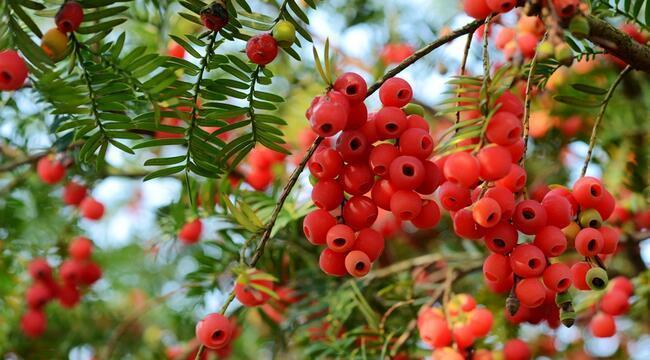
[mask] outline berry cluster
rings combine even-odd
[[[28,309],[21,319],[21,329],[28,337],[38,337],[45,331],[47,322],[44,310],[45,305],[56,297],[63,308],[71,308],[77,305],[81,298],[81,292],[85,287],[89,287],[102,277],[101,268],[91,260],[93,245],[91,241],[84,237],[76,237],[69,244],[68,252],[70,259],[64,261],[59,268],[59,281],[55,279],[51,268],[46,259],[38,258],[31,261],[28,268],[31,277],[34,282],[27,291],[25,295]]]
[[[49,30],[44,34],[41,40],[41,49],[54,61],[60,61],[65,57],[68,51],[68,45],[69,39],[67,34],[78,30],[83,20],[84,15],[82,6],[75,1],[66,1],[60,8],[55,17],[55,21],[56,27]]]
[[[601,298],[598,305],[599,312],[591,318],[589,325],[592,334],[596,337],[612,337],[616,332],[616,326],[614,317],[622,315],[628,312],[629,308],[629,299],[634,293],[633,284],[625,277],[620,276],[613,279],[610,283],[609,289]]]
[[[451,359],[465,359],[469,348],[471,348],[477,339],[485,337],[490,332],[493,322],[493,315],[487,308],[477,307],[474,298],[467,294],[458,294],[451,298],[445,309],[446,315],[441,308],[426,308],[418,313],[417,325],[421,339],[435,350],[432,358]],[[456,350],[451,348],[452,342],[456,345]]]
[[[321,145],[316,151],[309,163],[309,170],[317,181],[312,191],[312,200],[319,209],[306,216],[303,225],[304,234],[313,245],[327,245],[321,254],[319,262],[322,270],[329,275],[342,276],[348,273],[356,277],[364,276],[383,250],[384,242],[382,234],[372,228],[380,209],[391,211],[398,221],[409,221],[418,228],[427,229],[436,226],[440,218],[440,211],[436,202],[429,197],[438,187],[442,175],[437,165],[427,159],[432,154],[434,142],[429,132],[429,126],[422,116],[411,112],[415,107],[408,104],[412,97],[412,89],[404,79],[390,78],[380,87],[379,94],[383,107],[373,114],[368,114],[364,101],[367,91],[367,84],[358,74],[345,73],[334,82],[333,88],[324,95],[315,98],[306,114],[313,131],[320,136],[329,137],[339,133],[334,148]]]
[[[270,186],[274,179],[273,166],[277,164],[282,164],[286,157],[286,154],[271,150],[265,147],[255,147],[250,152],[247,160],[249,167],[244,180],[257,191],[264,191]]]

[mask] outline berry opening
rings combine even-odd
[[[356,150],[360,148],[362,144],[361,145],[361,140],[357,138],[353,138],[350,142],[350,149],[352,150]]]
[[[569,286],[569,280],[565,278],[560,280],[559,280],[557,284],[557,288],[559,289],[563,289]]]
[[[397,92],[397,97],[400,99],[405,99],[409,97],[410,97],[411,92],[406,89],[402,89]]]
[[[365,268],[365,264],[362,262],[357,262],[355,265],[355,270],[360,271],[364,270]]]
[[[345,88],[345,93],[348,95],[354,95],[358,93],[358,87],[355,85],[349,85],[349,86]]]
[[[492,243],[498,248],[504,248],[506,246],[506,242],[502,239],[496,238],[492,240]]]
[[[338,247],[342,247],[346,244],[346,240],[342,238],[337,238],[333,240],[333,244],[337,246]]]
[[[589,187],[591,188],[589,190],[591,195],[594,197],[599,197],[602,193],[602,189],[599,185],[595,184]]]
[[[211,339],[215,341],[222,341],[225,336],[225,335],[224,331],[220,330],[215,330],[211,335]]]
[[[382,165],[378,165],[373,168],[373,170],[374,172],[380,175],[384,175],[386,172],[386,167]]]
[[[3,83],[7,83],[11,82],[12,78],[11,74],[7,71],[3,71],[1,72],[0,73],[0,82]]]
[[[600,227],[600,222],[598,220],[594,219],[589,222],[589,226],[592,228],[596,228]]]
[[[535,211],[531,208],[525,208],[527,209],[523,209],[522,214],[523,217],[528,220],[531,220],[535,218]]]
[[[538,268],[541,264],[539,260],[540,259],[530,259],[528,262],[528,267],[532,269],[534,269]]]
[[[488,223],[491,223],[495,221],[496,219],[496,214],[494,213],[490,213],[487,218],[488,219],[486,219]]]
[[[603,279],[599,278],[593,278],[591,282],[594,287],[599,288],[601,288],[605,286],[605,283]]]
[[[392,133],[397,131],[399,127],[394,123],[389,123],[385,125],[385,128],[387,132]]]
[[[68,20],[63,20],[60,24],[61,27],[63,32],[71,32],[73,28],[73,27],[72,23]]]
[[[420,145],[422,149],[427,149],[432,146],[432,141],[431,139],[427,137],[423,137],[421,141]]]
[[[409,176],[410,177],[414,175],[415,171],[413,166],[409,164],[405,164],[402,168],[402,172],[405,176]]]
[[[323,170],[323,168],[321,164],[319,163],[311,163],[310,168],[311,171],[315,173],[321,173]]]
[[[565,248],[561,245],[556,245],[551,248],[551,253],[554,255],[559,255],[564,249]]]
[[[594,239],[592,239],[588,241],[587,245],[587,249],[590,251],[594,251],[597,245],[597,241]]]
[[[327,123],[320,126],[320,130],[324,133],[328,133],[332,130],[333,126],[331,124]]]

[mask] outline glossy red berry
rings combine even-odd
[[[219,349],[225,347],[231,340],[233,333],[234,327],[230,320],[223,315],[216,313],[211,313],[197,323],[195,330],[196,336],[200,343],[206,347],[212,349]]]
[[[441,216],[439,207],[435,201],[431,200],[423,200],[421,210],[419,214],[411,220],[413,225],[420,229],[430,229],[435,227],[439,223]]]
[[[524,200],[519,202],[516,206],[512,217],[513,223],[519,231],[532,236],[547,224],[547,215],[545,210],[540,203],[534,200]]]
[[[578,253],[584,256],[594,256],[598,254],[602,251],[604,244],[604,240],[603,236],[597,229],[589,228],[581,229],[574,241],[576,250]]]
[[[347,124],[347,119],[349,115],[349,104],[343,95],[335,91],[330,91],[326,95],[321,97],[318,102],[314,107],[309,118],[309,122],[312,130],[320,136],[325,137],[329,137],[337,133],[345,128]]]
[[[389,168],[389,176],[390,180],[396,188],[404,190],[413,190],[420,186],[423,182],[425,174],[425,170],[422,161],[415,157],[411,156],[406,156],[402,155],[394,159]]]
[[[535,238],[533,244],[537,247],[548,257],[556,257],[564,253],[567,248],[567,239],[563,232],[558,228],[554,226],[545,226],[538,231],[535,235]]]
[[[83,9],[80,4],[75,1],[66,1],[60,8],[55,17],[55,22],[58,29],[62,32],[66,33],[75,31],[79,28],[84,16]]]
[[[518,117],[508,112],[502,111],[504,112],[498,112],[491,118],[486,130],[486,136],[489,141],[499,145],[508,146],[517,142],[521,137],[522,125]]]
[[[312,200],[316,206],[322,209],[330,211],[339,207],[344,199],[343,189],[337,180],[322,180],[314,185],[311,195]]]
[[[224,0],[216,0],[206,7],[202,9],[200,13],[201,21],[204,26],[210,30],[214,31],[218,31],[222,29],[229,21],[229,17],[227,9]]]
[[[309,167],[310,173],[318,179],[334,179],[339,175],[343,168],[343,161],[341,156],[338,151],[330,148],[327,148],[323,150],[315,153],[309,163]]]
[[[408,127],[408,122],[405,114],[399,107],[394,107],[386,106],[379,110],[374,117],[374,121],[377,137],[380,139],[389,139],[398,138]]]
[[[447,323],[444,319],[437,317],[430,317],[423,321],[419,324],[418,329],[422,340],[429,345],[435,348],[443,347],[449,345],[452,339],[452,334]]]
[[[379,208],[390,211],[390,202],[394,194],[397,190],[388,179],[380,179],[376,181],[371,191],[371,198]]]
[[[489,198],[494,199],[498,203],[501,210],[501,218],[505,219],[509,219],[512,215],[514,211],[515,205],[514,195],[512,191],[502,186],[496,186],[488,189],[484,194],[484,198]]]
[[[526,184],[527,176],[526,171],[518,165],[514,164],[510,167],[508,174],[504,177],[494,182],[497,185],[503,186],[509,189],[513,192],[518,192],[522,190]]]
[[[473,156],[466,152],[458,152],[449,156],[445,162],[443,170],[446,179],[451,182],[455,183],[467,188],[473,187],[478,181],[479,173],[480,169],[478,160]]]
[[[543,252],[537,247],[531,244],[526,243],[515,246],[510,255],[510,262],[513,272],[520,277],[528,278],[541,276],[546,266],[546,259]]]
[[[423,160],[429,157],[433,151],[434,141],[428,132],[419,128],[409,128],[401,134],[399,140],[399,149],[402,155],[407,155],[416,157]]]
[[[303,231],[308,241],[314,245],[324,245],[326,242],[326,236],[329,229],[337,224],[336,220],[327,210],[319,209],[311,212],[304,218],[303,225]]]
[[[267,65],[275,59],[278,53],[278,45],[275,39],[269,34],[260,34],[249,39],[246,46],[246,53],[250,61],[258,65]]]
[[[258,278],[265,273],[255,270],[242,277],[238,278],[235,284],[234,290],[237,300],[245,306],[249,307],[253,307],[261,305],[267,302],[270,298],[269,292],[273,291],[274,285],[272,281],[267,279]]]
[[[362,132],[368,141],[372,144],[376,142],[379,138],[379,136],[377,132],[377,128],[376,123],[374,119],[375,114],[369,114],[368,116],[368,120],[361,128],[357,129]]]
[[[357,250],[361,251],[366,254],[371,262],[373,262],[380,256],[383,251],[384,247],[384,237],[377,231],[371,228],[365,228],[358,233],[352,250]]]
[[[483,237],[484,229],[474,221],[473,217],[472,212],[469,208],[459,209],[453,216],[452,215],[454,232],[459,236],[463,238],[473,240],[477,240]]]
[[[269,169],[252,168],[252,170],[247,174],[245,179],[248,184],[254,189],[258,191],[264,191],[270,186],[273,181],[273,172]]]
[[[345,223],[357,231],[371,226],[377,218],[378,214],[377,206],[373,203],[371,199],[365,196],[352,196],[345,204],[342,212]]]
[[[391,211],[399,220],[412,220],[418,216],[422,209],[422,201],[419,195],[413,191],[407,190],[398,190],[393,196],[390,201]]]
[[[97,281],[102,277],[102,271],[99,265],[91,261],[87,261],[83,266],[81,274],[81,278],[80,283],[84,285],[89,286],[93,284]]]
[[[81,295],[75,284],[64,284],[59,290],[57,294],[58,300],[62,307],[67,308],[72,308],[76,306],[80,302],[81,298]]]
[[[600,300],[600,310],[607,314],[614,316],[619,316],[624,314],[628,312],[630,306],[628,300],[629,302],[629,296],[624,292],[620,290],[612,289],[607,292]]]
[[[367,84],[365,80],[359,75],[355,73],[351,72],[346,72],[338,77],[333,84],[333,88],[346,96],[351,103],[358,103],[363,102],[366,96],[367,92]]]
[[[83,217],[90,220],[98,220],[102,218],[104,214],[105,209],[103,204],[88,195],[79,205],[79,209]]]
[[[538,307],[544,303],[546,296],[546,290],[539,277],[523,278],[516,285],[515,293],[517,297],[520,301],[522,305],[532,308]]]
[[[467,206],[471,203],[471,197],[470,190],[466,188],[451,182],[445,182],[440,186],[439,190],[439,194],[440,203],[442,207],[449,211],[457,211]]]
[[[489,228],[494,226],[499,223],[502,217],[501,214],[501,209],[499,203],[495,200],[491,198],[487,197],[483,197],[483,198],[474,203],[472,211],[473,218],[477,224],[485,228]]]
[[[571,285],[571,275],[570,268],[566,264],[562,263],[555,263],[546,267],[543,274],[543,281],[546,287],[550,290],[557,292],[563,292],[569,289]]]
[[[319,259],[319,265],[322,271],[331,276],[341,277],[347,275],[347,270],[345,265],[345,261],[346,253],[335,252],[328,248],[325,248],[321,253]]]
[[[64,188],[63,193],[63,202],[67,205],[72,205],[76,206],[80,204],[87,195],[87,188],[83,185],[77,183],[71,180]]]
[[[406,105],[411,101],[413,94],[412,89],[408,82],[403,79],[397,77],[393,77],[385,81],[379,89],[379,97],[383,105],[387,107],[392,106],[400,108]]]
[[[598,212],[601,216],[602,220],[605,221],[610,218],[616,206],[616,202],[613,196],[606,190],[604,190],[603,200],[598,204],[594,207]]]
[[[443,175],[441,170],[435,163],[431,161],[426,160],[422,162],[424,167],[425,174],[424,178],[422,182],[415,190],[419,193],[423,195],[427,195],[431,194],[436,190],[443,180]]]
[[[326,237],[326,241],[328,248],[335,252],[346,253],[351,250],[354,245],[356,238],[354,230],[350,226],[343,224],[337,224],[330,228],[327,233]]]
[[[616,324],[613,316],[602,312],[600,312],[591,319],[589,326],[590,330],[594,337],[602,338],[614,336],[616,333]]]
[[[68,252],[70,256],[78,260],[85,260],[89,259],[92,253],[93,245],[92,241],[85,237],[79,236],[71,240],[68,248]]]
[[[560,229],[564,228],[570,224],[572,220],[572,206],[567,198],[556,194],[547,195],[548,193],[544,197],[541,203],[547,214],[547,224],[560,228]]]
[[[524,154],[525,149],[525,145],[523,139],[524,138],[520,138],[512,144],[507,146],[508,151],[509,150],[511,157],[513,163],[519,163],[522,158]]]
[[[571,274],[571,281],[574,287],[579,290],[589,290],[591,289],[586,280],[586,276],[587,272],[592,268],[588,263],[584,262],[577,262],[570,268]]]
[[[501,254],[507,254],[514,248],[517,242],[518,234],[516,228],[509,223],[504,221],[503,221],[492,227],[484,230],[484,241],[487,247],[493,252]]]
[[[561,17],[565,18],[569,18],[575,14],[578,9],[580,4],[580,0],[552,0],[552,6],[555,8],[555,12]]]
[[[368,111],[366,105],[362,102],[357,103],[351,103],[346,125],[344,129],[347,130],[358,130],[362,128],[367,122],[368,118]]]
[[[50,266],[47,261],[43,258],[35,258],[29,263],[28,267],[28,271],[33,280],[41,280],[46,281],[52,278],[52,270]]]
[[[49,288],[45,283],[41,281],[36,281],[32,286],[28,288],[25,294],[26,303],[30,309],[41,309],[52,297],[52,293]]]
[[[27,336],[32,338],[37,337],[41,335],[45,332],[47,324],[47,320],[45,314],[42,310],[29,310],[21,317],[21,329],[23,333]]]
[[[505,360],[530,360],[532,356],[531,350],[530,349],[526,342],[518,339],[510,339],[505,343],[503,351],[503,355]]]
[[[510,168],[512,165],[512,159],[510,151],[506,147],[495,145],[491,145],[481,149],[477,154],[476,159],[478,160],[480,167],[480,172],[479,174],[480,178],[486,181],[492,181],[500,179],[508,175]]]
[[[508,112],[514,115],[519,118],[523,117],[524,111],[524,102],[518,97],[508,90],[505,90],[499,98],[495,101],[495,105],[501,105],[498,111],[501,112]],[[508,2],[513,2],[514,4],[515,0],[488,0],[491,1],[499,1],[503,3]]]
[[[185,244],[185,245],[189,245],[197,243],[200,239],[202,233],[203,225],[200,219],[195,219],[191,221],[184,224],[179,232],[178,236],[181,242]]]
[[[366,275],[370,270],[371,266],[371,262],[367,254],[361,251],[353,250],[348,253],[345,257],[345,265],[347,272],[351,275],[355,277],[362,277]]]
[[[0,91],[12,91],[21,88],[28,76],[28,69],[23,59],[16,51],[10,50],[0,51]]]
[[[467,325],[458,325],[453,327],[452,333],[454,342],[459,349],[465,349],[469,347],[474,343],[475,337],[473,332],[471,328]]]
[[[374,184],[374,175],[369,165],[365,163],[355,163],[351,164],[348,164],[344,166],[340,179],[341,184],[345,192],[352,195],[361,195],[365,194],[371,190]]]
[[[465,13],[469,16],[478,19],[484,19],[491,14],[492,10],[488,5],[486,0],[465,0],[463,4]]]
[[[400,155],[400,151],[394,145],[386,143],[382,143],[374,147],[371,151],[369,157],[369,163],[373,171],[376,175],[383,176],[387,176],[390,165],[393,161],[396,158]]]
[[[470,312],[469,316],[469,320],[468,324],[474,336],[478,338],[484,337],[488,335],[492,327],[494,321],[494,317],[492,313],[486,308],[482,307],[478,307]]]
[[[483,274],[486,280],[494,282],[498,282],[506,280],[506,278],[512,277],[512,271],[510,265],[510,261],[508,257],[504,255],[496,253],[491,253],[485,260],[483,264]]]
[[[351,130],[346,130],[340,134],[336,141],[336,149],[341,155],[344,161],[350,163],[366,161],[371,150],[371,145],[361,131]]]
[[[634,286],[631,281],[627,278],[623,276],[617,276],[609,281],[610,286],[611,290],[609,291],[614,291],[619,290],[626,294],[628,297],[634,295]]]
[[[407,126],[409,129],[414,128],[419,128],[426,131],[428,134],[430,131],[430,127],[427,121],[421,116],[416,114],[412,114],[407,116],[407,122],[408,126]]]
[[[83,270],[83,263],[80,261],[72,259],[68,259],[62,263],[59,269],[59,277],[63,280],[64,284],[80,284]]]
[[[40,179],[45,183],[52,185],[57,183],[61,181],[65,175],[65,168],[61,162],[57,160],[50,156],[46,156],[38,160],[37,166],[37,172]]]
[[[577,180],[574,185],[572,191],[573,196],[582,208],[595,208],[604,198],[604,188],[599,179],[587,176]]]

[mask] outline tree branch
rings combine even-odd
[[[630,36],[603,20],[591,15],[586,17],[589,24],[589,31],[588,40],[604,49],[622,60],[636,69],[650,73],[650,46],[641,44],[634,40]]]

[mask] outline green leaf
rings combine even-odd
[[[83,18],[83,22],[88,22],[100,20],[104,19],[108,17],[114,16],[129,9],[129,6],[117,6],[109,8],[101,9],[91,12],[85,12]]]
[[[589,85],[587,84],[575,83],[570,85],[576,90],[584,93],[596,95],[605,95],[607,92],[607,90]]]
[[[170,36],[174,41],[180,45],[191,55],[198,59],[202,58],[201,54],[195,49],[187,42],[183,39],[175,35],[170,35]]]
[[[92,34],[97,32],[110,30],[127,21],[127,18],[119,18],[121,19],[116,19],[93,25],[80,27],[76,32],[83,34]]]
[[[131,154],[135,154],[129,147],[124,144],[119,142],[119,141],[111,139],[109,139],[109,142],[114,146],[124,152]]]
[[[556,101],[570,105],[572,105],[582,107],[597,107],[601,106],[602,102],[597,102],[584,99],[576,98],[571,96],[561,95],[557,95],[553,97]]]
[[[161,177],[170,176],[179,172],[185,169],[185,165],[181,165],[179,166],[178,166],[157,170],[151,173],[144,177],[143,181],[147,181],[156,178]]]
[[[260,91],[254,91],[254,96],[259,99],[274,102],[284,102],[285,100],[283,97],[278,95],[266,92]]]
[[[155,139],[142,142],[133,146],[133,149],[138,149],[142,148],[162,146],[171,145],[186,145],[186,139],[182,138],[168,138],[164,139]]]
[[[309,19],[302,9],[298,6],[294,0],[288,0],[288,4],[291,9],[294,13],[296,15],[304,22],[309,25]]]
[[[315,47],[312,47],[313,51],[313,55],[315,64],[318,71],[321,76],[321,77],[326,84],[330,84],[330,82],[325,72],[321,63],[320,58],[318,52]]]
[[[185,155],[181,155],[181,156],[170,157],[158,158],[149,159],[144,162],[145,167],[146,166],[162,166],[173,165],[181,162],[187,159]]]

